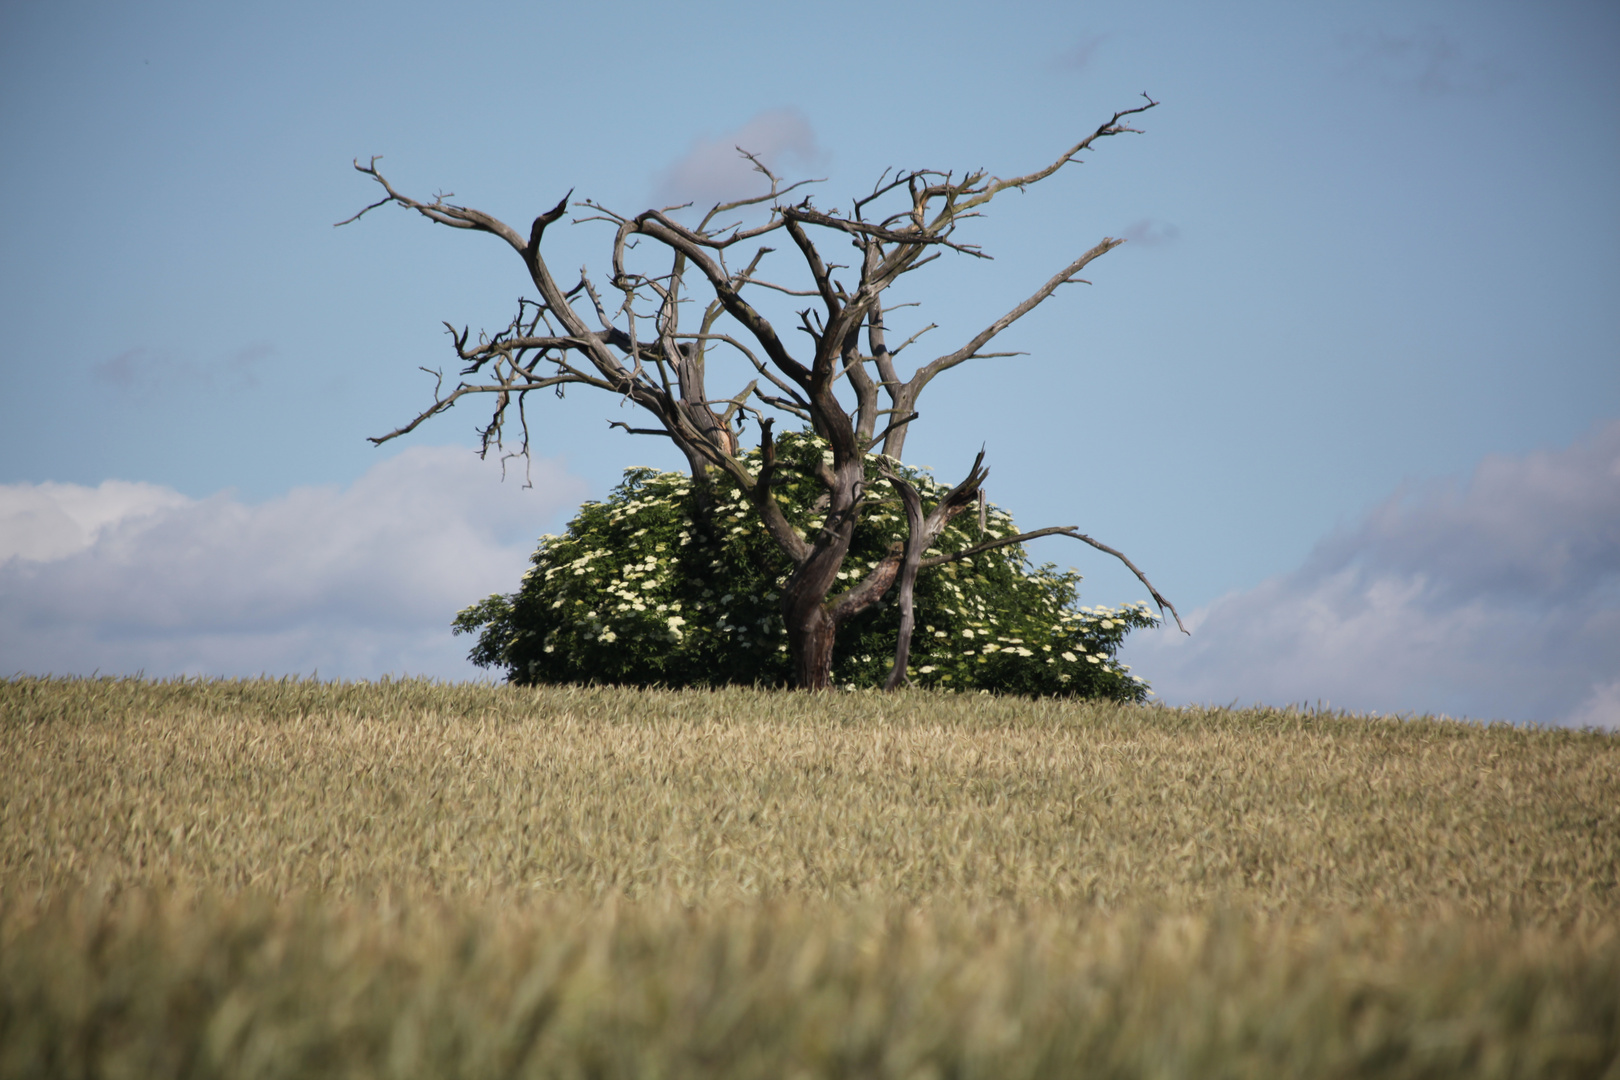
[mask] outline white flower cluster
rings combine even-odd
[[[639,678],[648,670],[687,672],[670,678],[713,679],[715,663],[732,664],[728,678],[783,678],[787,647],[779,593],[792,568],[763,531],[748,493],[726,482],[697,493],[686,476],[636,468],[610,500],[585,505],[565,536],[544,536],[513,607],[514,631],[501,630],[514,664],[541,665],[547,678]],[[1144,603],[1117,608],[1072,606],[1079,574],[1031,566],[1021,546],[1012,543],[926,569],[917,581],[917,627],[912,644],[914,682],[946,688],[1132,694],[1124,685],[1143,686],[1113,655],[1128,631],[1157,621]],[[792,528],[809,538],[824,526],[814,473],[829,457],[809,435],[789,434],[778,439],[779,468],[771,487]],[[855,585],[884,560],[893,540],[904,538],[905,518],[892,484],[871,470],[854,547],[837,574],[838,590]],[[892,595],[839,631],[834,678],[863,685],[880,684],[892,660],[895,620]],[[950,554],[1019,535],[1010,513],[987,505],[982,518],[971,504],[932,543],[930,554]],[[948,490],[924,473],[900,467],[930,507]],[[757,451],[744,458],[757,470]]]

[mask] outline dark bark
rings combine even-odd
[[[816,691],[831,689],[831,675],[836,637],[836,625],[820,604],[810,603],[789,622],[790,653],[792,657],[795,684],[799,689]]]
[[[928,514],[924,515],[920,496],[915,487],[896,471],[886,466],[881,468],[882,475],[895,487],[901,498],[908,526],[907,534],[898,571],[901,623],[894,664],[884,687],[892,690],[904,685],[914,622],[914,588],[917,575],[923,564],[923,555],[951,521],[977,499],[982,499],[982,486],[989,472],[982,467],[984,453],[981,449],[965,479],[948,492]]]
[[[771,183],[769,193],[714,206],[694,228],[657,209],[628,218],[589,201],[574,204],[615,228],[609,285],[621,298],[613,311],[587,275],[565,290],[540,251],[545,232],[568,211],[568,196],[534,220],[526,235],[488,214],[439,199],[424,203],[396,191],[372,161],[354,167],[384,188],[385,195],[351,219],[390,202],[444,226],[492,234],[518,254],[539,300],[523,299],[509,327],[490,336],[451,331],[462,380],[446,394],[440,376],[430,406],[374,443],[402,436],[468,395],[489,394],[494,402],[482,449],[500,448],[509,409],[516,405],[525,455],[529,447],[527,393],[581,384],[635,404],[655,422],[646,428],[613,422],[630,433],[667,436],[687,458],[699,490],[722,473],[748,494],[760,524],[794,565],[781,599],[796,680],[808,690],[828,686],[838,626],[881,599],[898,577],[907,613],[917,573],[932,563],[921,556],[946,521],[969,503],[955,493],[912,528],[910,540],[838,594],[839,575],[865,502],[865,455],[877,441],[898,461],[922,390],[936,375],[970,360],[1014,354],[983,351],[994,338],[1121,241],[1106,237],[962,346],[901,377],[894,359],[931,325],[891,350],[886,341],[884,294],[899,278],[949,251],[983,258],[977,247],[954,239],[957,227],[1003,190],[1026,188],[1052,175],[1102,138],[1135,130],[1123,120],[1154,107],[1153,100],[1117,113],[1041,169],[1005,180],[977,170],[961,176],[926,169],[888,174],[843,217],[785,197],[804,183],[784,185],[756,156],[745,154]],[[771,429],[775,415],[790,415],[826,439],[833,459],[813,471],[825,490],[825,518],[811,536],[798,535],[772,493],[776,465]],[[760,277],[761,262],[773,248],[760,246],[741,271],[727,266],[726,251],[774,233],[787,234],[809,279],[807,288],[778,284]],[[814,355],[802,360],[749,297],[763,289],[806,298],[816,305],[798,314]],[[710,354],[722,348],[755,377],[738,394],[715,399],[708,388]],[[827,262],[816,244],[819,236],[858,249],[856,285],[849,289],[839,277],[851,268]],[[760,427],[762,454],[756,471],[740,453],[736,431],[747,421]],[[725,223],[735,212],[767,206],[769,220],[751,228]],[[681,329],[682,308],[703,313],[696,332]],[[841,379],[852,389],[854,414],[836,396]],[[668,257],[668,263],[644,270],[648,250]],[[882,205],[884,217],[866,217]]]
[[[887,476],[900,493],[908,527],[898,579],[897,603],[901,612],[897,646],[891,672],[885,683],[885,690],[894,690],[904,685],[907,680],[910,646],[915,624],[914,599],[915,583],[922,556],[928,544],[920,497],[914,486],[888,471]]]

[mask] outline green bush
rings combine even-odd
[[[705,494],[684,474],[633,467],[605,503],[585,503],[562,537],[544,536],[517,594],[494,595],[458,614],[455,632],[480,634],[469,658],[483,667],[503,667],[514,684],[589,682],[638,685],[790,684],[790,665],[778,591],[793,567],[764,531],[742,490],[721,476]],[[1011,545],[920,573],[915,590],[915,626],[908,675],[915,686],[1144,701],[1148,686],[1114,658],[1127,632],[1158,621],[1144,603],[1111,608],[1076,608],[1079,574],[1031,564],[1021,546]],[[898,633],[897,587],[884,600],[839,628],[833,670],[835,683],[856,688],[881,686],[892,664]],[[903,508],[871,455],[867,472],[874,500],[863,516],[840,577],[852,585],[906,534]],[[820,486],[808,473],[825,449],[815,436],[803,432],[779,438],[777,498],[801,534],[818,526]],[[929,556],[1017,533],[1010,515],[991,507],[984,538],[972,511],[953,520]],[[948,490],[924,473],[899,467],[931,507]]]

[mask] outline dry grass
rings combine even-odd
[[[0,685],[0,1075],[755,1076],[1275,1076],[1620,1075],[1620,739],[1596,734],[1257,710],[1174,710],[923,694],[641,693],[608,689],[523,689],[429,684],[15,679]]]

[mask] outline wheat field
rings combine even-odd
[[[1620,1076],[1620,740],[1603,734],[1279,710],[1172,709],[922,693],[657,692],[385,682],[12,679],[0,688],[0,1076],[526,1076],[803,1077]]]

